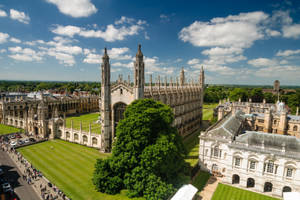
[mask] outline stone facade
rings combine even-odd
[[[283,192],[296,191],[300,191],[300,140],[292,136],[273,134],[256,131],[249,131],[249,115],[239,110],[228,112],[221,120],[200,134],[199,159],[199,163],[202,169],[223,176],[222,181],[229,184],[274,196],[281,197]]]
[[[0,123],[24,129],[27,133],[41,137],[46,138],[52,138],[57,137],[58,131],[62,126],[64,116],[74,114],[93,112],[98,111],[99,107],[99,97],[91,95],[89,96],[82,96],[66,95],[60,96],[44,95],[40,93],[31,98],[30,95],[6,95],[1,97],[0,102]]]
[[[145,83],[145,65],[143,60],[144,56],[139,45],[134,64],[134,76],[133,85],[129,76],[126,82],[121,74],[118,80],[112,84],[110,81],[110,69],[109,58],[106,49],[103,56],[103,62],[101,67],[102,71],[102,88],[100,101],[102,133],[104,138],[102,138],[102,151],[110,151],[112,141],[115,136],[115,129],[119,121],[122,119],[125,108],[133,101],[137,99],[149,98],[157,100],[170,106],[173,110],[175,117],[174,125],[182,136],[185,136],[195,131],[200,129],[202,118],[202,111],[204,88],[204,72],[202,68],[199,77],[199,81],[195,84],[193,80],[187,84],[183,68],[180,74],[180,84],[177,78],[174,84],[172,77],[169,83],[166,77],[163,84],[159,75],[155,84],[152,81],[152,77],[150,74],[150,80],[148,84]]]
[[[219,104],[215,111],[215,115],[218,116],[218,120],[222,119],[224,116],[232,111],[234,112],[240,110],[247,114],[247,130],[260,131],[279,134],[295,136],[300,139],[300,117],[298,114],[299,109],[297,109],[296,115],[288,114],[288,110],[283,102],[277,102],[277,104],[271,104],[263,102],[263,103],[242,102],[226,102],[222,104]]]

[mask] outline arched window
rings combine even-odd
[[[122,96],[123,92],[123,89],[120,89],[120,93]]]
[[[282,192],[291,192],[292,191],[291,187],[287,186],[284,186]]]
[[[293,127],[293,131],[298,131],[298,127],[296,125]]]
[[[219,153],[219,147],[217,146],[215,146],[213,150],[213,155],[214,157],[218,157]]]
[[[290,178],[294,176],[293,175],[294,169],[290,167],[287,167],[286,170],[286,177]]]
[[[255,180],[252,178],[248,178],[247,181],[247,188],[250,188],[255,186]]]
[[[92,138],[92,143],[93,145],[97,145],[97,138],[93,137],[95,138]]]
[[[88,139],[88,138],[85,134],[83,137],[83,143],[87,143]]]
[[[277,120],[275,120],[273,122],[275,126],[277,124]]]
[[[70,138],[70,133],[68,132],[66,132],[66,138]]]
[[[272,183],[268,182],[265,182],[264,187],[264,192],[272,192],[272,187],[273,187]]]
[[[74,140],[78,140],[78,134],[74,134]]]
[[[232,178],[232,184],[239,184],[240,180],[240,179],[239,175],[235,174],[234,174]]]

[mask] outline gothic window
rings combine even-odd
[[[286,171],[286,177],[292,177],[293,175],[293,168],[287,168]]]
[[[123,93],[123,89],[120,89],[120,95],[124,94]]]
[[[254,161],[250,161],[249,168],[253,170],[254,170],[256,166],[256,162]]]
[[[298,129],[299,128],[295,125],[293,128],[293,131],[297,131]]]
[[[236,157],[234,161],[234,165],[237,167],[239,167],[241,164],[241,158],[237,157]]]
[[[274,120],[273,124],[274,123],[275,126],[277,124],[277,120]]]

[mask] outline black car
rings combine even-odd
[[[29,138],[29,141],[31,142],[35,142],[37,141],[33,138]]]

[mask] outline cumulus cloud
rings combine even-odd
[[[143,22],[139,20],[139,21],[129,24],[123,24],[123,22],[116,22],[120,25],[108,24],[105,30],[98,30],[88,29],[80,27],[69,25],[68,26],[56,25],[56,27],[51,29],[52,32],[59,35],[67,36],[72,37],[75,35],[77,35],[88,38],[101,38],[106,41],[109,42],[120,41],[124,40],[127,36],[131,36],[136,35],[142,30],[144,29],[144,23]],[[121,21],[125,21],[122,18],[121,19]]]
[[[97,9],[94,4],[92,4],[90,0],[46,0],[46,1],[55,5],[56,5],[60,12],[66,15],[76,18],[83,17],[87,17],[97,12]]]
[[[277,52],[276,56],[280,56],[287,57],[292,56],[298,54],[300,54],[300,49],[296,50],[289,50],[281,51],[281,50]]]
[[[249,64],[255,67],[270,67],[274,66],[278,64],[278,62],[274,60],[266,58],[256,58],[258,59],[253,59],[248,61],[248,65]]]
[[[0,17],[7,17],[7,13],[3,10],[0,9]]]
[[[4,33],[0,32],[0,44],[7,42],[7,41],[9,37],[10,36],[6,33]]]
[[[284,26],[282,30],[283,32],[283,37],[296,39],[299,38],[300,34],[300,24],[294,24],[292,25]]]
[[[23,12],[12,9],[10,9],[10,18],[14,20],[16,20],[20,22],[25,24],[29,24],[30,18],[30,17]]]
[[[19,46],[15,46],[17,47],[11,47],[7,49],[13,54],[9,55],[10,58],[21,61],[31,62],[32,61],[41,61],[42,59],[42,53],[36,52],[35,50],[28,48],[23,48]]]
[[[21,40],[20,40],[16,38],[12,37],[11,36],[10,41],[16,43],[21,43]]]
[[[224,18],[214,18],[208,22],[196,21],[192,24],[182,29],[179,34],[179,38],[185,42],[189,42],[195,46],[204,47],[218,46],[225,47],[236,47],[243,48],[250,47],[254,41],[264,38],[263,29],[261,25],[268,17],[268,15],[262,12],[251,12],[249,13],[241,13],[238,15],[230,15]]]
[[[83,61],[84,63],[93,64],[98,64],[102,63],[102,56],[98,54],[88,53],[86,57],[85,57]]]
[[[189,65],[194,65],[199,63],[200,61],[201,60],[195,58],[190,60],[186,63]]]

